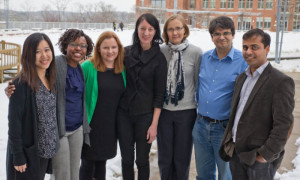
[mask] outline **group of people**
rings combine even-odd
[[[115,32],[106,31],[102,33],[94,46],[90,37],[80,30],[70,29],[64,32],[58,43],[62,55],[54,56],[53,46],[48,36],[42,33],[31,34],[24,42],[21,61],[22,67],[21,73],[5,90],[9,100],[9,134],[7,150],[7,179],[24,179],[43,180],[46,173],[52,173],[51,179],[62,180],[78,180],[105,179],[107,160],[116,156],[118,139],[122,161],[122,175],[124,180],[135,180],[134,161],[137,167],[139,180],[147,180],[150,176],[149,155],[152,143],[157,137],[158,153],[158,163],[161,180],[188,180],[192,149],[194,143],[197,174],[197,180],[216,179],[216,168],[219,180],[242,179],[273,179],[284,155],[284,146],[292,129],[295,85],[292,79],[272,67],[267,60],[270,47],[270,35],[259,29],[253,29],[243,34],[243,53],[232,46],[236,28],[231,18],[224,16],[217,17],[209,23],[209,32],[212,40],[215,45],[215,49],[202,53],[200,48],[189,43],[187,39],[190,33],[184,18],[180,15],[172,15],[165,23],[161,37],[160,27],[157,18],[151,14],[143,14],[137,19],[131,45],[124,48]],[[92,57],[85,59],[93,52]]]
[[[125,24],[121,21],[119,24],[119,27],[121,31],[123,31],[124,25]],[[114,20],[113,25],[113,30],[116,31],[117,30],[117,26]]]

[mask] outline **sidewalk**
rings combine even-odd
[[[295,145],[296,140],[300,137],[300,73],[285,73],[294,79],[296,92],[295,93],[295,100],[294,117],[294,125],[292,133],[285,147],[286,152],[282,163],[281,166],[278,171],[280,174],[287,171],[294,169],[292,162],[293,159],[295,158],[298,147],[296,146]]]
[[[279,167],[278,171],[280,174],[287,171],[294,169],[292,162],[293,159],[295,158],[298,147],[294,145],[296,141],[300,136],[300,73],[285,73],[294,79],[296,87],[295,99],[294,120],[295,122],[293,130],[291,135],[286,145],[285,150],[286,150],[284,158],[280,168]],[[157,161],[157,153],[155,154],[150,156],[151,167],[151,175],[150,180],[158,180],[160,179],[158,166]],[[192,162],[191,160],[190,170],[190,174],[189,179],[191,180],[195,180],[196,178],[195,161],[194,157],[194,153],[193,151]],[[153,147],[153,149],[157,150],[156,145],[156,143]]]

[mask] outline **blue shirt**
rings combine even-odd
[[[229,119],[232,97],[234,89],[235,80],[238,75],[244,72],[248,65],[245,61],[242,55],[242,52],[232,47],[230,51],[227,56],[220,60],[216,53],[216,49],[210,50],[203,54],[202,59],[198,81],[198,88],[196,97],[198,104],[198,113],[204,116],[207,116],[214,119],[222,120]]]
[[[78,66],[76,68],[70,67],[72,66],[67,65],[66,84],[66,106],[65,119],[65,123],[66,131],[70,132],[75,130],[81,126],[83,121],[83,103],[84,83],[83,76],[81,71]]]

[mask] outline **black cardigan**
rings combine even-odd
[[[38,155],[37,148],[37,122],[38,122],[36,101],[35,94],[28,85],[24,82],[18,83],[19,79],[16,79],[13,83],[16,88],[14,93],[11,97],[9,101],[9,111],[8,115],[9,125],[8,137],[7,156],[7,180],[16,179],[22,179],[39,180],[39,167],[40,159]],[[26,163],[27,164],[26,173],[17,173],[13,166],[17,165],[20,166]],[[47,172],[51,172],[51,169],[48,169]],[[57,140],[57,150],[59,143]],[[58,133],[57,138],[58,140]]]
[[[125,48],[125,55],[124,62],[126,69],[126,76],[127,82],[126,91],[121,101],[120,105],[122,109],[128,110],[130,115],[139,115],[147,113],[153,112],[154,108],[162,108],[163,106],[167,75],[167,62],[164,55],[162,54],[158,45],[152,46],[149,50],[139,53],[139,48],[135,46],[129,46]]]

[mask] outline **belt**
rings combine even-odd
[[[204,116],[200,114],[198,114],[200,117],[210,123],[220,123],[226,120],[230,120],[228,119],[220,120],[209,118],[211,117]]]

